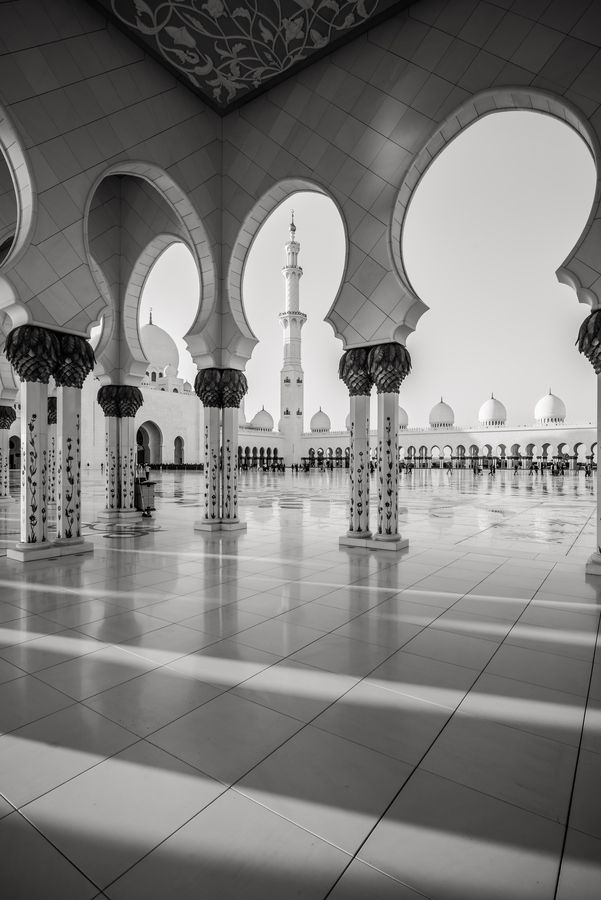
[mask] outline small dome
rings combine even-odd
[[[177,368],[170,364],[164,368],[164,372],[163,373],[165,377],[176,377],[177,375]]]
[[[326,413],[322,411],[321,406],[318,411],[313,415],[310,421],[310,428],[311,432],[328,432],[331,428],[331,423],[330,419]]]
[[[435,405],[430,412],[429,421],[430,426],[434,428],[448,427],[454,425],[454,413],[451,407],[443,401],[442,396],[440,402]]]
[[[399,405],[398,412],[399,430],[408,428],[408,416],[405,410]]]
[[[350,420],[350,411],[349,414],[348,413],[345,420],[345,424],[346,430],[350,432],[351,423]]]
[[[190,382],[186,381],[185,380],[183,388],[185,392],[189,392],[192,391],[192,386]]]
[[[274,421],[272,416],[262,406],[262,409],[256,413],[250,423],[250,427],[264,431],[272,431],[274,427]]]
[[[479,424],[486,426],[495,426],[505,424],[507,416],[506,406],[497,399],[491,393],[491,398],[486,401],[480,408],[478,415]]]
[[[140,329],[140,339],[143,351],[150,365],[163,372],[168,367],[173,366],[176,375],[179,367],[179,354],[176,344],[167,332],[155,325],[151,321]]]
[[[534,415],[535,420],[540,424],[563,423],[566,416],[566,408],[564,403],[560,398],[552,394],[550,388],[548,394],[542,397],[535,406]]]

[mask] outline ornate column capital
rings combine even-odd
[[[17,372],[22,381],[48,384],[49,379],[56,369],[60,354],[60,344],[56,332],[42,327],[30,325],[22,325],[12,330],[6,338],[4,350],[6,357]]]
[[[98,402],[102,408],[105,416],[111,416],[119,418],[134,417],[138,410],[143,404],[143,396],[141,390],[137,387],[129,385],[104,385],[99,389],[97,397]]]
[[[197,395],[205,407],[211,407],[222,408],[222,370],[215,368],[206,368],[198,371],[194,384],[194,388]]]
[[[240,404],[248,389],[247,379],[242,371],[234,369],[223,369],[221,372],[221,383],[222,405],[225,408],[239,408]]]
[[[73,387],[81,389],[86,377],[92,370],[95,364],[95,357],[93,349],[86,339],[75,335],[60,332],[58,336],[59,344],[59,360],[54,375],[57,387]]]
[[[585,355],[593,367],[596,374],[601,374],[601,309],[596,309],[582,322],[576,343],[581,354]]]
[[[11,426],[16,419],[16,413],[15,409],[11,406],[0,405],[0,429],[10,429]]]
[[[405,347],[396,341],[372,346],[369,351],[368,358],[368,367],[378,393],[398,393],[400,385],[411,369],[411,358]]]
[[[373,384],[373,379],[368,367],[368,360],[369,348],[365,347],[350,349],[344,352],[339,363],[339,378],[343,380],[349,391],[350,396],[369,395]]]
[[[50,397],[48,397],[48,412],[47,425],[57,425],[57,399],[54,395]]]

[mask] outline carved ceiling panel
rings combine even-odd
[[[271,86],[309,62],[352,38],[410,3],[396,0],[92,0],[110,14],[114,21],[193,88],[215,109],[223,114]]]

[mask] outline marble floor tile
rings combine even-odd
[[[327,634],[296,653],[291,658],[299,662],[339,674],[354,675],[361,677],[365,675],[386,659],[393,652],[392,648],[356,640],[336,634]]]
[[[74,700],[59,691],[41,682],[36,678],[30,675],[23,676],[0,685],[0,732],[7,733],[71,705]]]
[[[7,898],[22,898],[28,900],[47,900],[58,896],[64,900],[92,900],[98,896],[98,886],[90,881],[50,843],[17,811],[0,820],[0,839],[2,846],[2,890]]]
[[[412,770],[411,766],[308,725],[249,773],[236,786],[236,790],[349,853],[354,853],[387,807],[392,796],[399,791]]]
[[[601,877],[601,840],[568,827],[566,843],[562,860],[558,886],[555,900],[598,900]]]
[[[601,755],[587,750],[581,750],[579,757],[569,822],[570,827],[601,840],[601,808],[599,804],[599,786],[601,782]]]
[[[324,897],[350,860],[347,854],[237,793],[230,791],[189,822],[106,891],[110,900],[162,900],[169,896],[184,900],[195,900],[203,894],[208,898],[259,900],[288,897],[293,885],[294,896],[300,900],[313,900],[317,897]]]
[[[553,689],[584,696],[588,687],[591,666],[588,662],[525,647],[519,647],[506,643],[498,649],[486,670],[488,674],[493,674],[528,682]]]
[[[152,734],[149,739],[153,744],[214,778],[230,785],[303,727],[300,721],[227,692]]]
[[[410,764],[417,764],[446,723],[452,714],[452,709],[447,708],[403,694],[374,686],[368,683],[360,683],[313,721],[314,726]]]
[[[329,895],[327,900],[366,900],[366,898],[378,898],[378,900],[424,900],[425,895],[414,890],[367,864],[355,859],[346,870]]]
[[[549,900],[553,893],[557,871],[557,862],[563,838],[563,826],[453,782],[420,770],[414,774],[358,854],[359,858],[405,883],[428,898],[454,900]]]
[[[51,714],[0,737],[0,790],[16,808],[29,802],[99,763],[137,741],[137,736],[80,704],[73,705]]]
[[[560,823],[566,822],[578,749],[566,744],[483,719],[463,715],[460,707],[420,764],[421,768]]]
[[[225,689],[233,687],[280,661],[281,656],[248,646],[230,639],[226,639],[212,644],[201,650],[181,657],[169,664],[168,668],[184,676],[198,679],[206,683]]]
[[[462,634],[458,634],[440,629],[430,628],[418,635],[405,645],[403,649],[407,652],[458,665],[479,670],[487,664],[497,649],[496,642],[489,640]]]
[[[141,741],[23,807],[23,813],[50,841],[88,877],[102,889],[223,792],[223,786],[148,743]]]
[[[93,652],[43,670],[37,674],[37,678],[76,700],[83,700],[95,694],[136,677],[154,667],[153,663],[118,646],[109,645]]]
[[[231,693],[307,723],[320,713],[328,706],[357,684],[358,677],[332,673],[287,659],[268,668],[248,679],[238,687],[233,689]]]

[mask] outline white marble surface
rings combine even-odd
[[[221,538],[192,531],[203,498],[199,473],[160,475],[154,519],[124,532],[93,524],[104,499],[99,472],[84,473],[83,520],[96,552],[86,558],[36,562],[26,567],[0,557],[0,832],[7,852],[0,875],[0,894],[67,900],[239,897],[385,898],[544,900],[594,897],[601,873],[601,829],[596,794],[601,766],[599,737],[601,581],[584,575],[584,562],[594,542],[594,485],[579,474],[560,479],[498,473],[496,478],[433,471],[401,476],[401,526],[411,543],[408,551],[381,554],[338,548],[337,539],[346,524],[346,473],[303,476],[242,475],[240,512],[249,530]],[[0,511],[2,546],[17,538],[18,505]]]

